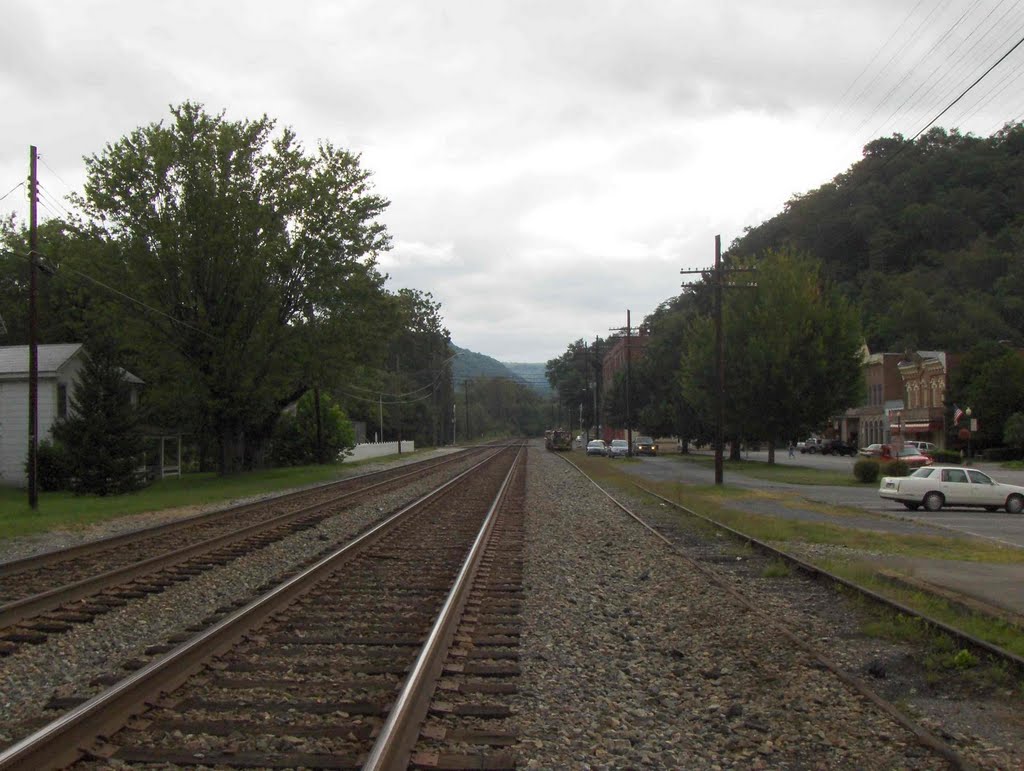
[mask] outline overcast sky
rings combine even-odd
[[[139,126],[167,118],[169,105],[192,99],[233,119],[268,115],[294,128],[308,148],[323,138],[361,154],[379,193],[392,202],[384,218],[395,245],[380,261],[393,289],[410,286],[435,295],[455,344],[506,361],[544,361],[562,353],[570,342],[623,326],[630,308],[634,324],[680,290],[680,269],[710,265],[717,233],[724,245],[779,211],[792,195],[814,189],[854,163],[867,140],[896,132],[911,138],[1024,35],[1024,11],[1015,0],[806,0],[699,3],[683,0],[604,2],[450,0],[271,2],[144,2],[3,0],[0,37],[0,197],[26,179],[30,144],[39,146],[44,217],[61,212],[64,196],[83,184],[83,159]],[[937,124],[985,136],[1024,114],[1024,52],[1021,45]],[[0,200],[0,213],[28,217],[24,187]]]

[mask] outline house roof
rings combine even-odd
[[[38,371],[41,376],[55,375],[58,369],[79,352],[82,347],[82,343],[68,343],[66,344],[49,344],[37,346],[37,355]],[[29,374],[29,345],[19,346],[0,346],[0,377],[22,375],[27,378]],[[144,381],[126,370],[121,369],[126,380],[131,383],[142,384]]]
[[[40,374],[53,374],[82,348],[82,344],[78,343],[68,344],[37,345],[38,369]],[[13,375],[22,374],[27,377],[29,373],[29,346],[25,345],[0,347],[0,375]]]

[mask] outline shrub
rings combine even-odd
[[[1018,448],[1010,447],[993,447],[982,450],[982,457],[988,461],[1006,461],[1019,459],[1021,456],[1021,452]]]
[[[117,354],[111,345],[97,344],[90,355],[86,356],[72,396],[72,409],[68,417],[55,423],[52,429],[53,437],[66,447],[71,489],[77,494],[118,494],[137,489],[143,482],[136,473],[142,445],[135,412],[130,399],[131,388],[119,363]]]
[[[48,492],[64,490],[68,489],[71,475],[71,461],[64,446],[58,442],[52,442],[47,439],[40,442],[37,449],[37,479],[40,490]],[[28,464],[26,459],[26,468]]]
[[[343,453],[355,445],[355,433],[350,421],[343,409],[326,394],[321,394],[321,433],[323,458],[317,458],[314,398],[312,393],[306,393],[298,401],[294,415],[283,414],[274,430],[272,449],[272,461],[279,466],[289,466],[338,461]]]
[[[880,466],[878,462],[872,459],[865,458],[857,460],[854,466],[853,471],[856,479],[861,482],[866,483],[872,483],[878,481],[880,470]]]
[[[907,476],[911,473],[911,468],[906,462],[899,460],[892,460],[881,465],[881,472],[883,476],[889,476],[898,477]]]
[[[959,451],[953,450],[933,450],[930,454],[933,459],[936,463],[957,464],[961,462],[961,456]]]

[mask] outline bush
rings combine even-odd
[[[1020,449],[1011,447],[994,447],[983,450],[981,454],[984,460],[989,461],[1007,461],[1020,459],[1022,454]]]
[[[859,481],[865,483],[870,483],[877,482],[880,472],[880,466],[878,462],[872,459],[864,458],[855,462],[853,470],[855,478]]]
[[[321,431],[323,459],[317,457],[314,398],[312,393],[307,393],[297,402],[295,414],[283,414],[274,430],[271,455],[273,463],[278,466],[291,466],[336,461],[341,459],[343,453],[355,446],[355,432],[344,410],[325,394],[321,394]]]
[[[881,472],[883,476],[888,476],[899,477],[908,476],[911,472],[911,468],[906,462],[899,460],[892,460],[881,465]]]
[[[62,444],[48,440],[44,440],[39,443],[37,450],[37,480],[40,490],[49,492],[69,489],[71,474],[71,461],[66,450]],[[28,464],[26,460],[26,473]]]
[[[959,464],[961,461],[961,455],[959,451],[955,450],[933,450],[930,454],[933,459],[936,463],[955,464]]]

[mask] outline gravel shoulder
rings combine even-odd
[[[531,450],[528,484],[524,674],[520,699],[521,765],[532,768],[941,768],[947,765],[903,728],[775,630],[784,625],[901,707],[968,760],[982,768],[1024,768],[1024,730],[1013,688],[980,690],[953,677],[939,677],[919,667],[920,651],[862,635],[858,609],[827,589],[798,577],[765,578],[762,558],[692,526],[657,503],[631,500],[681,552],[748,597],[751,606],[737,604],[703,574],[612,505],[591,483],[553,453]]]

